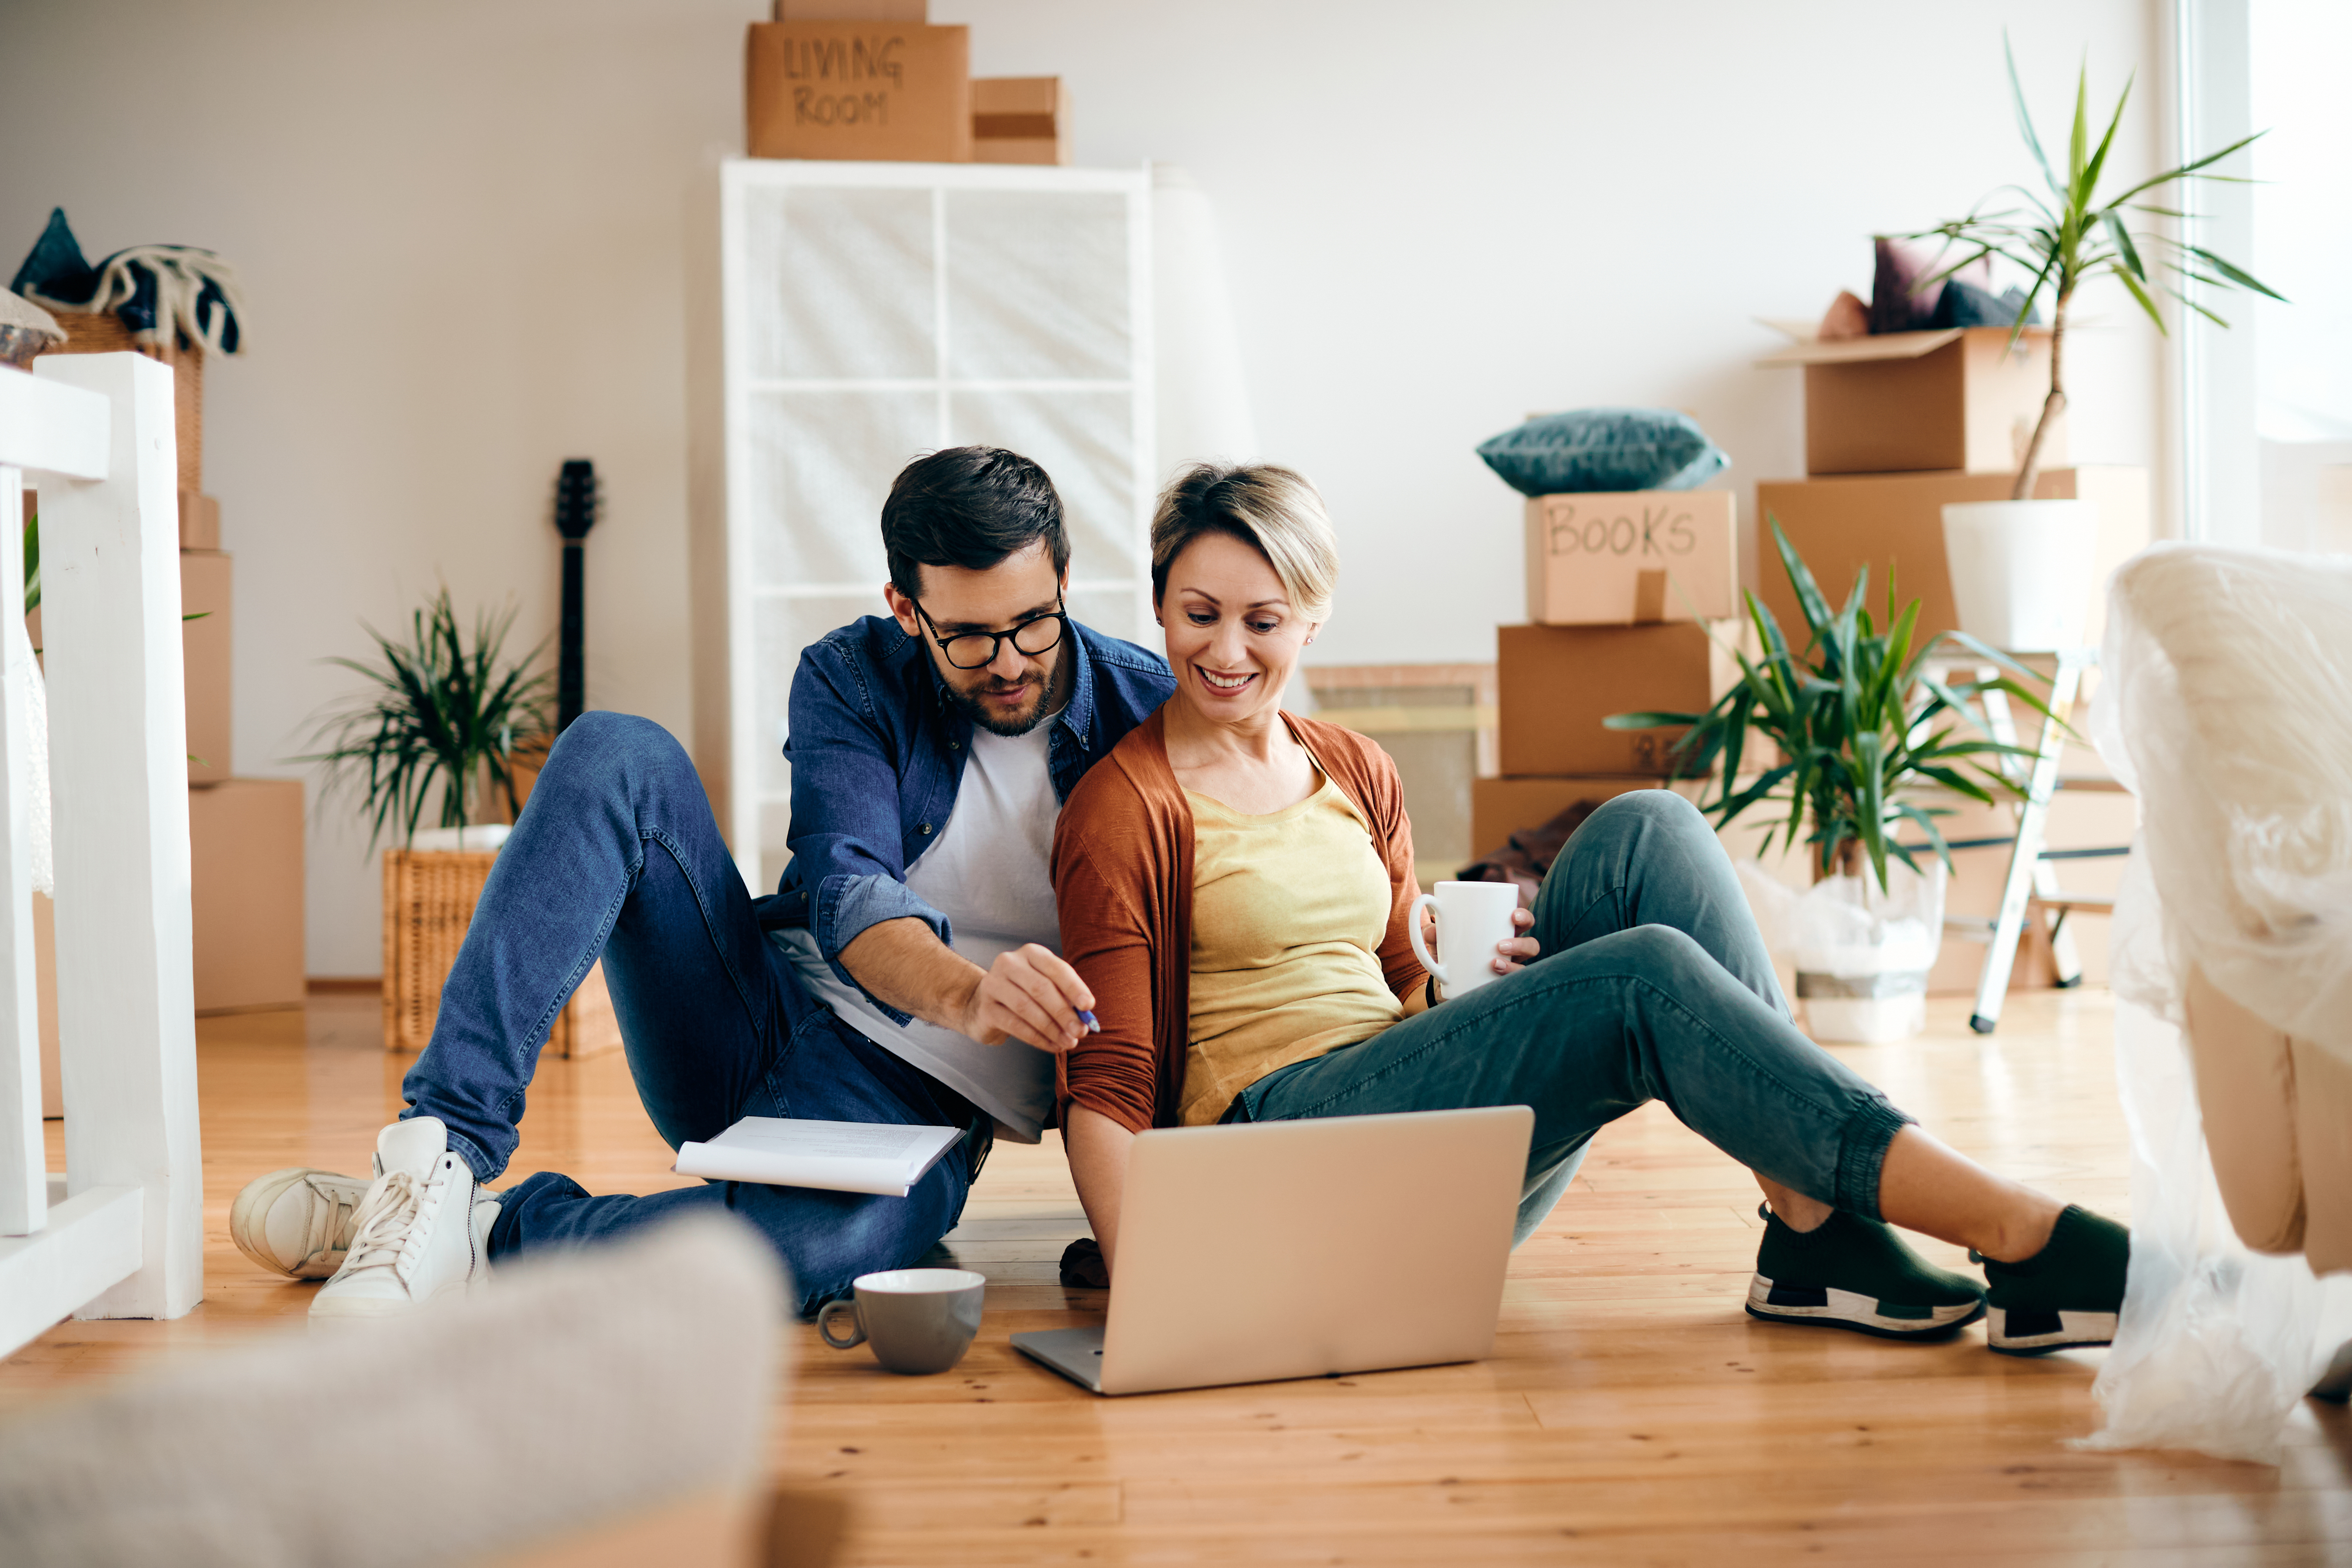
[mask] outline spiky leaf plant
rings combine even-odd
[[[312,734],[320,751],[290,760],[321,765],[327,773],[325,795],[355,790],[371,822],[371,852],[390,828],[409,844],[430,806],[436,807],[439,826],[468,826],[475,808],[474,792],[484,784],[503,794],[510,810],[518,805],[513,773],[517,746],[544,736],[550,729],[551,676],[532,671],[545,643],[509,663],[503,655],[515,611],[477,613],[470,640],[465,636],[446,585],[426,606],[415,612],[408,637],[401,641],[366,626],[378,649],[379,663],[334,657],[327,661],[366,678],[368,689],[319,721]]]
[[[2186,230],[2193,216],[2144,199],[2168,185],[2199,180],[2245,183],[2241,177],[2210,172],[2213,165],[2257,140],[2261,132],[2103,198],[2097,191],[2132,89],[2129,78],[2096,147],[2090,144],[2086,66],[2080,73],[2063,177],[2050,161],[2034,129],[2006,35],[2004,51],[2020,129],[2047,187],[2048,197],[2024,185],[2001,186],[1986,203],[2014,194],[2023,205],[1978,211],[1908,237],[1939,237],[1965,254],[1922,283],[1939,281],[1995,254],[2005,258],[2033,276],[2011,332],[2012,345],[2044,291],[2053,295],[2050,388],[2014,483],[2011,500],[2032,500],[2046,436],[2065,404],[2063,357],[2071,307],[2079,286],[2105,274],[2116,279],[2159,331],[2168,329],[2150,289],[2154,289],[2224,328],[2230,323],[2170,282],[2154,278],[2147,258],[2154,258],[2157,270],[2221,289],[2242,288],[2284,302],[2284,297],[2231,262],[2186,238],[2132,225],[2134,215],[2173,219]]]
[[[1937,786],[1982,804],[2025,792],[2002,768],[2002,758],[2032,756],[2031,750],[1993,740],[1969,710],[1969,702],[1996,690],[2047,716],[2044,700],[2008,673],[1983,679],[1945,679],[1930,668],[1948,640],[1983,662],[2046,686],[2048,679],[1965,634],[1948,632],[1916,643],[1917,598],[1898,610],[1890,580],[1881,622],[1865,607],[1870,569],[1859,571],[1843,606],[1834,613],[1774,517],[1772,537],[1805,620],[1809,642],[1794,651],[1769,610],[1749,591],[1745,601],[1763,654],[1759,661],[1735,647],[1742,679],[1706,713],[1635,712],[1612,715],[1603,723],[1619,731],[1688,725],[1675,747],[1677,773],[1704,773],[1719,763],[1719,793],[1700,806],[1720,827],[1763,805],[1788,814],[1759,847],[1811,845],[1815,876],[1855,875],[1865,858],[1885,889],[1889,858],[1919,871],[1914,847],[1899,842],[1891,828],[1903,821],[1917,826],[1937,857],[1949,866],[1949,849],[1936,819],[1952,811],[1912,797],[1923,786]],[[1778,763],[1749,781],[1739,776],[1752,735],[1777,747]]]

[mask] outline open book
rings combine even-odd
[[[904,1197],[919,1179],[965,1135],[962,1128],[745,1117],[708,1142],[685,1142],[679,1149],[672,1170],[682,1175]]]

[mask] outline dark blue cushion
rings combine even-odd
[[[1667,409],[1596,408],[1538,416],[1478,446],[1478,453],[1504,480],[1526,495],[1692,489],[1728,467],[1728,458],[1687,416]]]
[[[2028,302],[2024,289],[2013,287],[1998,294],[1956,279],[1948,281],[1929,325],[1935,328],[2011,327]],[[2040,324],[2039,310],[2025,310],[2027,325]]]

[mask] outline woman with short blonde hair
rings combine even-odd
[[[1198,465],[1161,497],[1153,529],[1153,595],[1177,691],[1076,786],[1056,824],[1052,866],[1065,956],[1084,983],[1101,1029],[1069,1051],[1058,1095],[1066,1151],[1107,1269],[1114,1265],[1126,1157],[1135,1135],[1149,1127],[1528,1104],[1537,1118],[1515,1236],[1524,1240],[1566,1189],[1598,1128],[1654,1099],[1753,1172],[1770,1203],[1747,1309],[1759,1317],[1909,1340],[1946,1336],[1987,1312],[1986,1289],[1912,1253],[1887,1220],[1973,1247],[1990,1261],[1992,1348],[2028,1354],[2111,1338],[2124,1288],[2128,1237],[2117,1225],[1996,1176],[1927,1136],[1877,1090],[1797,1031],[1727,856],[1696,809],[1670,791],[1642,790],[1612,799],[1587,819],[1491,961],[1501,978],[1447,1001],[1414,955],[1407,929],[1418,890],[1402,791],[1391,759],[1361,734],[1282,711],[1281,691],[1330,611],[1339,569],[1333,530],[1313,486],[1285,468]]]
[[[1158,500],[1151,530],[1153,596],[1156,605],[1162,597],[1171,566],[1185,549],[1204,533],[1223,532],[1255,547],[1264,555],[1298,613],[1316,622],[1326,617],[1335,596],[1339,568],[1337,538],[1318,492],[1297,471],[1274,465],[1228,466],[1200,464],[1172,481]]]

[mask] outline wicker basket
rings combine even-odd
[[[446,976],[449,973],[496,857],[490,852],[416,851],[392,849],[383,854],[383,1029],[387,1051],[420,1052],[430,1039]],[[557,1019],[544,1047],[558,1057],[575,1058],[601,1054],[622,1045],[617,1023],[599,964],[593,966]]]

